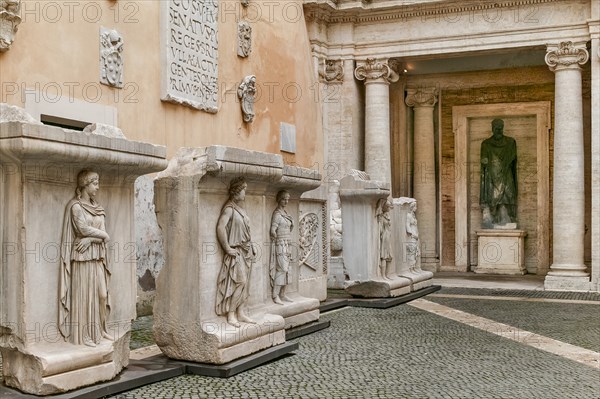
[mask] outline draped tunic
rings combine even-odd
[[[76,247],[79,241],[84,238],[98,238],[105,233],[105,212],[102,206],[94,202],[90,204],[84,203],[78,199],[72,199],[66,207],[62,233],[60,276],[60,284],[59,329],[64,338],[75,345],[83,344],[84,340],[99,343],[103,332],[107,332],[106,322],[110,311],[110,305],[108,289],[111,272],[107,258],[107,251],[105,242],[92,242],[85,251],[79,252]],[[104,306],[101,305],[101,298],[105,298]]]
[[[271,241],[270,262],[270,277],[272,286],[284,286],[289,284],[290,280],[289,276],[291,257],[291,232],[293,229],[293,221],[291,216],[284,210],[280,208],[276,208],[273,212],[271,222],[271,231],[275,231],[275,239]]]
[[[228,245],[237,252],[236,256],[232,256],[224,252],[223,261],[217,279],[217,287],[216,310],[217,315],[223,316],[230,312],[234,311],[246,301],[249,295],[248,286],[254,256],[252,252],[250,229],[250,221],[245,210],[238,205],[233,201],[229,200],[223,207],[221,214],[228,208],[232,208],[232,214],[226,225],[226,233]]]

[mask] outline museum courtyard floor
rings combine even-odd
[[[411,302],[386,309],[372,309],[347,307],[323,313],[321,319],[331,321],[330,328],[297,339],[300,348],[292,354],[227,379],[183,375],[112,396],[116,398],[442,398],[543,398],[564,399],[600,398],[600,293],[544,292],[543,281],[536,277],[484,279],[480,276],[450,275],[437,275],[435,283],[443,286],[442,290]],[[152,346],[151,316],[136,320],[132,341],[132,358],[141,358],[157,354],[157,348]]]

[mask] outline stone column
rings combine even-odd
[[[589,275],[584,264],[585,200],[584,173],[584,154],[581,65],[585,64],[589,58],[585,42],[575,42],[566,41],[555,45],[548,45],[545,59],[550,68],[555,74],[555,118],[554,143],[553,215],[553,263],[545,280],[545,289],[589,290]]]
[[[595,13],[592,17],[596,21],[588,22],[590,30],[591,42],[591,74],[592,81],[591,85],[592,137],[592,147],[591,151],[592,157],[592,223],[591,227],[592,241],[592,290],[600,291],[600,245],[597,244],[600,242],[600,0],[596,1]]]
[[[355,77],[359,80],[365,80],[365,170],[373,180],[391,183],[390,115],[389,106],[389,84],[398,80],[398,76],[386,62],[380,62],[374,59],[370,58],[356,68]]]
[[[410,87],[407,91],[406,104],[414,109],[413,184],[413,195],[419,205],[417,209],[417,217],[419,224],[421,247],[422,267],[431,271],[436,271],[437,256],[436,223],[437,214],[436,199],[435,145],[434,134],[434,107],[437,101],[437,90],[433,88],[414,89]]]

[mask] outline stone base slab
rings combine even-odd
[[[424,288],[430,287],[433,283],[433,273],[428,271],[424,271],[422,270],[418,271],[406,271],[398,275],[400,276],[411,280],[411,292],[417,291]]]
[[[2,349],[4,384],[35,395],[50,395],[68,391],[113,379],[127,366],[129,357],[129,333],[115,341],[102,340],[99,345],[93,348],[81,345],[75,345],[65,342],[51,345],[39,344],[33,345],[24,352],[18,350]]]
[[[409,293],[411,290],[411,280],[401,277],[396,277],[390,280],[373,280],[348,282],[345,288],[346,292],[353,296],[368,298],[380,298],[395,297]]]
[[[524,260],[524,239],[527,234],[524,230],[519,230],[485,229],[477,231],[478,241],[478,265],[472,270],[476,273],[487,274],[522,275],[527,273]]]
[[[591,291],[591,285],[589,277],[576,277],[558,276],[546,275],[544,283],[544,289],[550,291],[579,291],[584,292]]]
[[[284,305],[274,304],[264,309],[269,314],[281,315],[285,321],[285,329],[288,329],[312,322],[319,319],[319,309],[320,301],[314,298],[306,298],[293,293],[288,296],[294,301],[292,302],[284,302]]]
[[[437,291],[441,289],[441,286],[433,285],[432,286],[394,298],[379,298],[375,299],[371,298],[357,298],[347,299],[346,306],[370,308],[386,309],[395,306],[406,303]]]
[[[193,362],[215,364],[224,364],[267,348],[285,343],[284,319],[280,315],[265,314],[262,316],[250,315],[258,324],[242,323],[240,327],[235,327],[227,323],[224,317],[215,319],[205,322],[196,321],[183,324],[174,320],[166,320],[164,316],[155,315],[154,330],[154,338],[161,351],[170,358]]]

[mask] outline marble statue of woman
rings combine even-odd
[[[287,190],[282,190],[277,193],[276,199],[278,206],[273,212],[271,222],[270,233],[271,243],[270,266],[270,274],[272,290],[272,296],[274,303],[284,305],[282,301],[293,302],[285,295],[286,287],[290,283],[291,253],[291,232],[293,228],[293,223],[292,218],[285,209],[289,201],[290,195]]]
[[[60,280],[59,329],[64,338],[73,344],[94,347],[99,344],[102,338],[113,340],[107,330],[107,322],[110,311],[109,280],[111,274],[108,263],[106,243],[109,239],[105,226],[105,211],[95,200],[99,187],[99,174],[89,170],[83,170],[78,174],[76,196],[67,205],[63,224],[61,250]]]
[[[229,187],[229,198],[223,207],[217,223],[217,238],[224,252],[224,258],[218,275],[217,282],[216,313],[220,316],[226,316],[229,324],[240,328],[240,321],[255,324],[255,322],[246,315],[243,308],[249,296],[248,288],[252,266],[256,255],[256,251],[251,242],[250,221],[243,206],[247,185],[243,177],[239,177],[232,180]]]
[[[420,256],[420,245],[416,214],[417,206],[417,202],[413,201],[410,205],[409,211],[407,212],[406,221],[407,249],[407,257],[409,265],[409,270],[412,272],[420,272],[419,260]]]
[[[391,219],[389,211],[393,207],[388,199],[380,199],[377,204],[376,215],[378,224],[379,238],[379,261],[377,273],[378,278],[386,280],[390,279],[392,255],[391,242]]]

